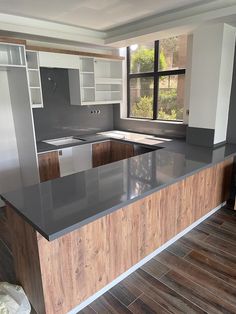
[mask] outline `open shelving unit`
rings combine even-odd
[[[120,103],[122,100],[122,60],[116,60],[104,59],[89,57],[80,57],[80,73],[79,77],[80,91],[80,100],[74,98],[76,97],[71,97],[71,103],[79,105],[86,105],[109,104]],[[73,96],[77,93],[72,92]]]
[[[95,59],[94,63],[95,65],[95,101],[104,101],[107,103],[118,103],[122,101],[122,61],[118,61],[103,59]]]
[[[91,103],[95,102],[95,82],[94,63],[94,58],[90,58],[84,57],[86,58],[80,58],[80,77],[81,97],[81,104]]]
[[[37,51],[31,51],[27,50],[26,53],[27,69],[28,75],[29,89],[30,93],[31,107],[34,108],[43,108],[43,101],[42,92],[41,81],[39,64],[38,53]]]

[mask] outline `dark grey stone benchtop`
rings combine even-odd
[[[12,192],[2,194],[2,199],[8,203],[29,223],[41,234],[48,240],[53,240],[118,209],[138,200],[188,176],[214,164],[220,162],[236,153],[236,145],[232,145],[228,144],[214,149],[210,149],[198,146],[191,146],[180,140],[168,140],[158,138],[156,145],[165,148],[127,159],[60,178],[17,190]]]

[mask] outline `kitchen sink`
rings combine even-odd
[[[56,146],[60,146],[74,144],[81,142],[83,142],[86,140],[78,138],[74,138],[73,136],[69,137],[66,137],[54,139],[47,140],[43,141],[45,143]]]

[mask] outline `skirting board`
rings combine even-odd
[[[90,297],[75,308],[67,313],[68,314],[76,314],[91,303],[102,295],[116,285],[121,281],[127,277],[132,273],[149,261],[158,254],[160,253],[183,236],[190,231],[217,211],[226,204],[226,201],[215,208],[185,229],[167,242],[152,253],[147,256],[139,262],[133,266],[102,289]]]

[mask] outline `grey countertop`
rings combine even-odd
[[[75,138],[77,137],[86,141],[82,142],[81,142],[73,144],[59,146],[55,146],[50,144],[48,144],[42,141],[37,142],[37,153],[41,153],[58,150],[61,149],[68,147],[76,146],[85,144],[92,143],[100,141],[109,139],[110,138],[101,134],[90,134],[92,135],[74,136]]]
[[[235,155],[236,151],[236,145],[226,145],[213,149],[208,149],[203,147],[186,145],[185,141],[151,137],[155,139],[145,138],[141,138],[135,142],[145,143],[150,145],[150,141],[156,145],[164,147],[163,149],[154,151],[99,167],[35,185],[11,192],[2,194],[2,199],[8,203],[27,221],[41,234],[48,240],[53,240],[84,225],[137,200],[157,191],[202,169],[208,167],[229,157]],[[99,139],[103,139],[103,135]]]

